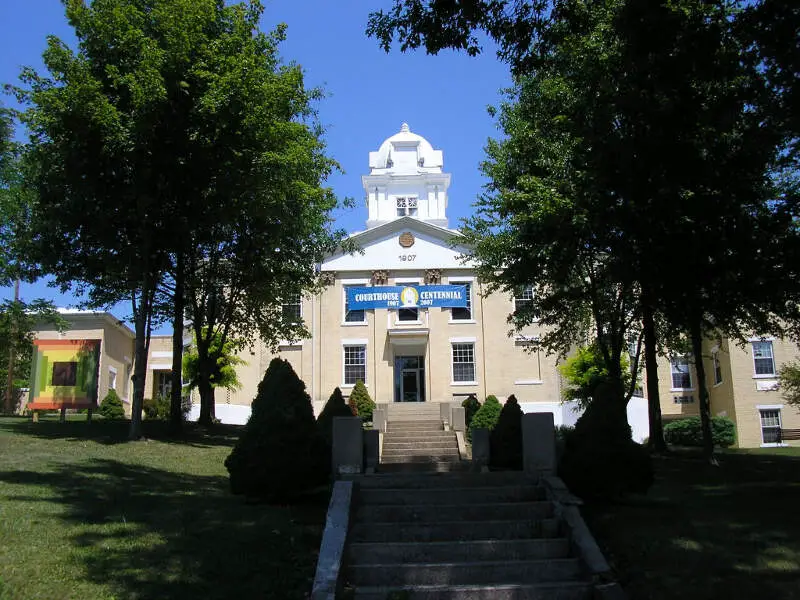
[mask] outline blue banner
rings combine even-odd
[[[462,285],[410,285],[402,286],[346,287],[348,310],[444,307],[467,307],[466,287]]]

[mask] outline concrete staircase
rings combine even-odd
[[[439,404],[421,403],[393,403],[388,408],[388,428],[383,438],[382,450],[379,471],[383,473],[396,472],[420,472],[424,471],[447,472],[467,469],[468,464],[461,462],[455,432],[444,431],[439,416]]]
[[[532,484],[520,473],[449,473],[399,474],[356,476],[354,507],[345,555],[345,598],[431,600],[587,600],[592,597],[592,587],[580,561],[572,555],[570,540],[562,533],[565,529],[541,487]]]

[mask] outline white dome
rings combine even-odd
[[[441,173],[443,165],[442,151],[434,149],[426,139],[410,131],[408,124],[403,123],[399,132],[386,139],[381,145],[377,152],[370,152],[369,159],[369,164],[372,173],[383,172],[410,173],[427,172]]]

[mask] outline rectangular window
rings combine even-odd
[[[467,304],[466,307],[455,307],[451,309],[451,320],[472,320],[471,305],[471,283],[467,282],[450,282],[454,285],[464,286]]]
[[[452,343],[452,358],[453,382],[475,382],[474,343]]]
[[[780,442],[780,432],[781,424],[780,409],[760,409],[760,416],[762,436],[762,442],[766,444],[771,443],[776,443]]]
[[[714,375],[714,384],[717,385],[722,383],[722,373],[721,364],[719,358],[719,351],[716,352],[712,352],[712,364]]]
[[[287,302],[282,304],[282,317],[285,322],[294,323],[300,323],[302,319],[301,298],[299,294],[297,294],[289,299]]]
[[[775,369],[773,353],[773,345],[771,341],[757,341],[752,343],[755,372],[756,375],[775,375]]]
[[[397,216],[417,216],[418,212],[417,201],[417,197],[396,197]]]
[[[172,384],[171,377],[171,371],[155,371],[156,374],[157,396],[165,398],[169,398],[171,395]]]
[[[344,286],[344,321],[347,323],[362,323],[366,322],[366,315],[364,309],[354,310],[350,310],[347,299],[347,288],[352,286]]]
[[[52,372],[52,386],[75,386],[77,381],[77,362],[54,362]]]
[[[415,322],[419,321],[419,309],[415,308],[400,308],[398,311],[398,321],[408,321]]]
[[[515,291],[514,304],[514,308],[515,312],[522,311],[531,307],[533,303],[534,292],[532,285],[527,285],[519,288]]]
[[[359,379],[366,384],[366,346],[360,345],[356,346],[343,346],[344,358],[344,385],[354,385]]]
[[[117,376],[117,372],[115,368],[109,366],[108,381],[108,390],[116,390]]]
[[[132,369],[132,365],[126,363],[125,370],[125,376],[123,382],[123,397],[127,398],[129,394],[129,388],[131,379]]]
[[[694,397],[691,395],[684,395],[680,396],[673,396],[673,402],[676,404],[690,404],[694,403]]]
[[[689,361],[687,357],[673,357],[671,361],[672,389],[692,389],[692,381]]]

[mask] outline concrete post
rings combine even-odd
[[[451,426],[454,431],[462,431],[462,432],[466,430],[465,411],[464,407],[457,406],[452,407],[452,421]]]
[[[472,460],[473,470],[478,471],[487,471],[490,459],[490,431],[486,428],[477,428],[472,430]]]
[[[443,402],[439,404],[440,410],[440,420],[445,426],[445,430],[451,423],[450,410],[451,408],[450,403],[446,402]]]
[[[361,473],[363,464],[363,429],[361,417],[334,417],[333,424],[332,469],[334,477],[343,474]]]
[[[377,408],[373,410],[373,429],[385,433],[387,430],[387,413],[385,409],[381,408]]]
[[[368,473],[374,473],[379,463],[379,454],[380,434],[378,430],[373,428],[372,430],[365,430],[363,434],[364,444],[365,472]]]
[[[524,414],[522,418],[523,450],[523,464],[525,473],[545,476],[554,474],[556,470],[556,455],[554,421],[554,413],[547,412],[545,413],[532,413]]]

